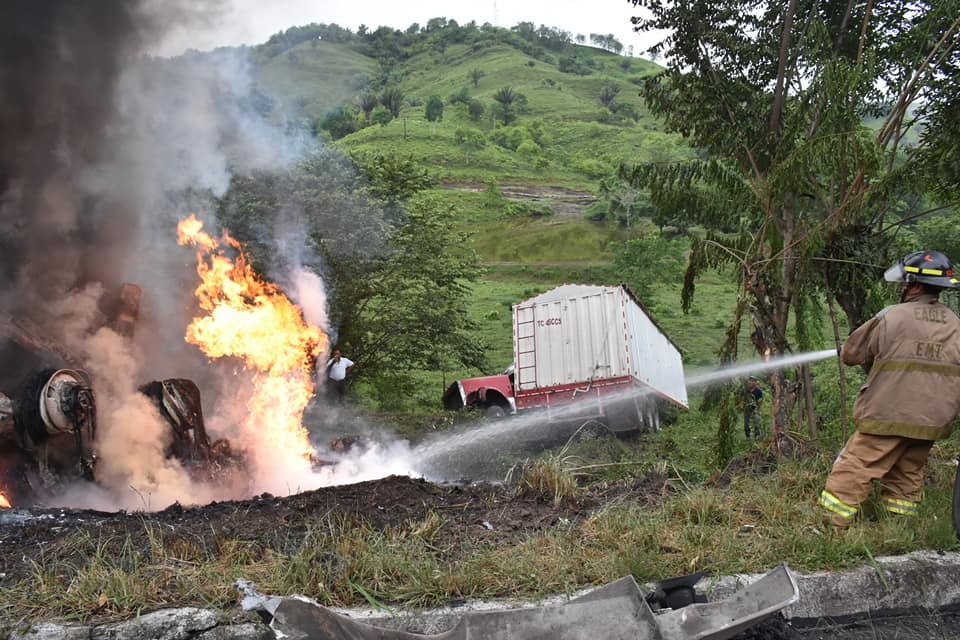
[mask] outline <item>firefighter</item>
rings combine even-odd
[[[960,412],[960,318],[938,300],[940,290],[960,287],[951,259],[937,251],[919,251],[905,256],[885,272],[884,280],[903,283],[899,303],[887,307],[855,330],[841,348],[841,360],[848,365],[864,365],[870,372],[854,403],[854,415],[857,428],[837,457],[820,497],[820,504],[828,510],[830,522],[839,528],[848,526],[871,490],[872,481],[879,480],[881,501],[886,511],[901,515],[916,515],[922,494],[924,468],[934,441],[949,436],[954,420]]]

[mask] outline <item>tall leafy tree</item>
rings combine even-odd
[[[484,71],[478,68],[473,68],[468,74],[468,76],[472,82],[475,89],[478,88],[479,82],[485,75]]]
[[[361,95],[357,100],[359,108],[363,112],[365,121],[369,123],[371,118],[371,112],[378,106],[379,102],[377,96],[368,92]]]
[[[341,318],[341,342],[349,345],[360,372],[366,372],[366,377],[395,382],[408,377],[410,369],[435,370],[449,366],[482,369],[486,366],[484,345],[476,340],[475,324],[468,315],[469,285],[479,277],[480,269],[478,259],[464,233],[456,230],[456,213],[434,196],[419,194],[405,204],[405,217],[390,228],[390,251],[376,262],[375,268],[364,276],[360,284],[363,294],[360,298],[348,290],[339,290],[334,299],[346,313]]]
[[[508,125],[516,119],[516,105],[519,95],[511,86],[504,86],[496,91],[493,98],[498,104],[498,116],[503,120],[504,125]]]
[[[395,118],[399,117],[403,102],[405,96],[400,88],[396,87],[388,87],[382,91],[379,97],[380,104],[384,107],[389,110],[390,114]]]
[[[934,191],[942,198],[957,198],[957,192],[936,191],[937,170],[945,174],[942,158],[956,158],[956,145],[927,125],[948,122],[950,109],[956,110],[960,1],[856,0],[694,0],[690,2],[632,0],[646,15],[632,19],[637,31],[667,30],[672,35],[649,50],[664,57],[666,71],[648,80],[641,92],[651,111],[702,151],[705,159],[681,164],[623,166],[622,176],[636,186],[649,188],[656,207],[679,212],[709,230],[705,237],[693,239],[683,294],[683,306],[689,306],[698,276],[707,269],[723,265],[736,271],[741,289],[734,320],[720,358],[735,359],[740,331],[748,331],[757,352],[767,356],[811,346],[817,337],[810,321],[823,292],[837,301],[855,327],[875,309],[878,266],[885,266],[899,251],[890,232],[903,218],[923,213],[900,210],[900,203]],[[772,374],[775,441],[786,446],[792,395],[785,373]],[[797,321],[795,335],[787,334],[791,316]]]
[[[437,95],[431,95],[428,99],[425,108],[425,116],[428,121],[434,124],[442,120],[444,106],[442,98]]]

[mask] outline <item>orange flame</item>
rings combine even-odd
[[[12,504],[10,502],[3,493],[0,493],[0,508],[7,509],[12,508]]]
[[[201,283],[194,292],[204,313],[193,319],[187,328],[185,340],[196,345],[212,359],[230,356],[240,358],[247,369],[254,371],[254,392],[247,402],[249,412],[244,429],[245,433],[256,433],[258,444],[272,449],[257,460],[271,458],[275,473],[295,471],[287,466],[305,460],[313,452],[308,435],[301,423],[303,413],[313,394],[310,368],[316,357],[327,348],[327,337],[319,328],[307,324],[300,309],[274,284],[263,281],[248,264],[238,242],[225,231],[220,242],[203,231],[203,223],[192,214],[178,223],[178,243],[197,247],[197,270]]]

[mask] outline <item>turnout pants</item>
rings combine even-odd
[[[871,490],[872,481],[880,480],[882,505],[890,512],[905,515],[915,515],[922,497],[924,469],[934,441],[894,436],[884,436],[865,434],[857,431],[850,438],[836,460],[820,498],[820,504],[833,513],[834,521],[840,524],[854,517]]]

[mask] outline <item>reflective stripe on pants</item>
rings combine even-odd
[[[882,501],[884,506],[887,511],[900,515],[916,516],[919,508],[919,503],[912,501],[900,499],[889,496],[883,496]]]
[[[847,504],[840,500],[826,489],[821,492],[819,504],[828,510],[847,519],[852,519],[856,514],[859,508]]]

